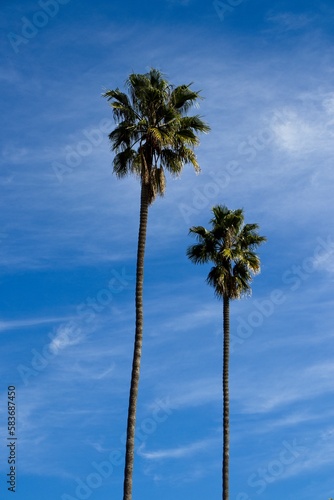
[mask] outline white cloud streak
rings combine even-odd
[[[4,332],[9,331],[15,329],[23,329],[32,327],[40,325],[52,323],[56,323],[67,320],[72,319],[69,317],[60,316],[58,317],[45,317],[28,319],[0,321],[0,332]]]
[[[139,454],[144,458],[148,460],[160,460],[180,458],[195,456],[211,447],[212,445],[217,443],[217,440],[210,439],[206,439],[189,444],[184,446],[180,446],[173,448],[154,451],[145,451],[145,444],[142,444],[139,449]]]

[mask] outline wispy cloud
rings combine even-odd
[[[282,32],[292,31],[299,30],[306,27],[314,20],[314,16],[312,16],[306,13],[297,14],[292,12],[284,12],[276,13],[272,10],[267,16],[267,20],[272,23],[276,25],[276,29]]]
[[[305,113],[305,109],[303,114],[307,114],[307,118],[302,117],[301,112],[291,109],[287,109],[284,114],[285,118],[283,123],[277,123],[273,125],[274,130],[278,147],[290,153],[295,154],[299,153],[304,156],[309,153],[319,151],[324,152],[324,150],[333,151],[333,145],[334,129],[329,128],[330,123],[325,113],[320,112],[316,113],[311,109],[312,119],[309,112]]]
[[[334,462],[334,432],[333,428],[328,428],[327,430],[311,440],[308,440],[308,451],[301,458],[301,460],[296,461],[292,466],[287,469],[283,477],[283,478],[294,477],[307,474],[316,469],[333,466]]]
[[[244,372],[242,377],[234,381],[232,394],[234,394],[233,398],[243,409],[244,413],[269,413],[298,402],[307,401],[327,395],[328,396],[334,392],[332,381],[334,370],[334,365],[329,361],[325,361],[321,364],[317,364],[305,367],[302,367],[298,364],[295,369],[291,368],[279,373],[272,371],[266,375],[265,380],[260,373],[249,375]],[[243,377],[247,375],[248,383],[248,388]],[[251,391],[251,387],[257,387],[255,394]],[[258,375],[261,379],[256,379]]]
[[[79,343],[83,340],[83,333],[81,328],[77,325],[73,323],[66,323],[60,326],[59,326],[55,333],[55,334],[50,343],[50,350],[55,353],[57,353],[62,350],[70,346],[75,345]]]
[[[57,323],[63,321],[71,319],[70,317],[58,316],[60,317],[45,317],[28,319],[16,320],[0,321],[0,332],[11,331],[9,330],[27,328],[45,324],[53,323]]]
[[[158,460],[179,458],[188,457],[195,455],[206,450],[212,446],[212,445],[217,443],[217,440],[209,439],[199,441],[183,446],[173,448],[154,451],[145,451],[145,444],[142,444],[139,450],[139,454],[143,457],[149,460]]]
[[[222,399],[222,394],[218,378],[202,378],[193,379],[185,382],[176,381],[174,389],[167,392],[172,395],[171,398],[171,403],[174,407],[178,408],[195,407],[219,401]]]

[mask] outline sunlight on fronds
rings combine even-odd
[[[120,178],[132,173],[137,175],[139,171],[143,182],[148,182],[152,184],[149,188],[151,202],[158,195],[163,195],[165,188],[165,177],[161,170],[166,169],[174,176],[179,176],[185,164],[191,164],[197,174],[200,169],[194,150],[199,143],[198,133],[206,133],[211,129],[198,115],[186,117],[185,113],[201,99],[199,93],[191,89],[191,84],[174,87],[168,82],[160,71],[153,68],[146,74],[131,74],[126,82],[128,93],[124,93],[120,89],[106,90],[103,95],[111,105],[116,125],[115,129],[109,134],[112,149],[115,153],[113,164],[114,173]],[[138,157],[142,158],[141,169],[138,168]],[[132,167],[131,161],[136,162]]]

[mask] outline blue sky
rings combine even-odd
[[[157,200],[150,210],[145,273],[145,330],[138,412],[138,430],[133,499],[203,500],[221,498],[221,397],[222,306],[205,282],[208,267],[191,265],[184,252],[193,241],[188,235],[189,226],[209,223],[211,206],[220,203],[234,209],[244,207],[246,222],[257,222],[268,241],[260,250],[262,273],[254,280],[252,297],[231,304],[231,500],[284,499],[325,500],[334,495],[333,479],[334,447],[333,405],[334,343],[333,320],[334,240],[333,175],[334,103],[333,20],[334,8],[331,2],[242,0],[222,3],[164,0],[158,2],[39,0],[3,4],[0,80],[3,127],[1,138],[0,254],[2,302],[1,314],[0,489],[3,498],[11,498],[7,488],[7,387],[14,384],[17,394],[17,500],[60,500],[121,498],[124,442],[134,326],[135,260],[139,210],[139,187],[136,179],[117,180],[112,174],[112,157],[107,136],[113,125],[110,108],[101,95],[106,88],[122,88],[129,73],[157,67],[175,84],[189,83],[204,96],[198,111],[212,128],[196,151],[203,172],[198,176],[187,166],[179,180],[168,179],[166,197]]]

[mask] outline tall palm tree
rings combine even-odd
[[[177,177],[186,163],[192,164],[196,171],[200,170],[193,148],[199,144],[198,133],[209,131],[209,126],[203,122],[199,115],[187,116],[188,109],[197,103],[200,97],[198,92],[192,90],[189,85],[172,86],[164,77],[160,71],[152,68],[147,74],[131,74],[127,81],[128,94],[121,92],[118,88],[106,91],[103,95],[110,102],[117,127],[108,135],[115,155],[113,162],[113,171],[119,179],[129,174],[137,175],[141,184],[139,234],[138,239],[135,300],[136,314],[134,349],[128,411],[123,500],[132,500],[132,481],[134,457],[136,411],[142,349],[143,327],[143,294],[144,258],[149,207],[158,195],[163,195],[165,190],[165,170]]]
[[[222,500],[228,500],[229,496],[229,381],[230,333],[230,300],[238,299],[242,296],[251,292],[250,284],[253,276],[260,271],[260,260],[253,250],[267,239],[257,233],[258,224],[244,224],[244,215],[242,209],[230,210],[225,206],[217,205],[212,210],[214,216],[211,220],[212,229],[208,230],[201,226],[192,227],[189,232],[197,236],[198,243],[188,248],[187,255],[195,264],[210,262],[214,263],[207,277],[207,282],[214,287],[215,295],[223,300],[223,330],[224,334],[223,349],[223,449],[222,482]]]

